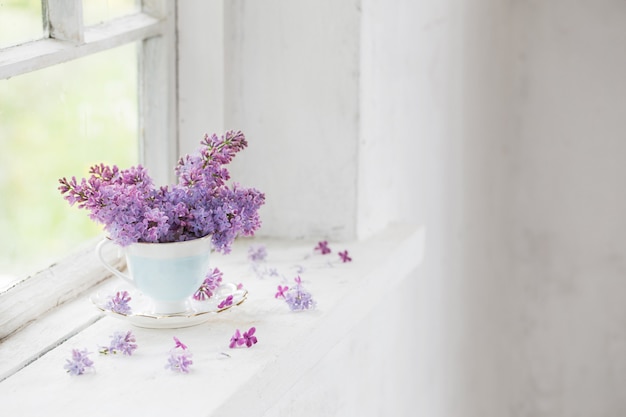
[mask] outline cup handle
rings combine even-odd
[[[96,252],[103,266],[109,271],[115,275],[132,284],[133,282],[131,278],[127,275],[123,273],[109,264],[104,257],[102,251],[105,246],[113,242],[108,239],[104,239],[96,245]]]

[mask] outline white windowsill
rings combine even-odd
[[[242,282],[249,291],[248,299],[241,305],[223,313],[212,316],[206,323],[185,329],[140,329],[120,320],[102,315],[84,295],[52,311],[0,344],[0,392],[2,415],[39,415],[44,409],[46,415],[115,415],[121,412],[128,415],[185,415],[248,416],[272,414],[275,405],[375,308],[381,307],[381,300],[394,298],[394,292],[419,267],[424,245],[424,228],[393,226],[376,237],[360,242],[329,242],[334,251],[332,256],[315,255],[307,259],[316,241],[240,240],[228,256],[215,255],[211,264],[223,270],[225,282]],[[285,284],[277,277],[257,278],[246,259],[250,243],[266,245],[268,255],[267,266],[274,267],[291,279],[297,275],[296,264],[307,268],[302,274],[303,284],[313,295],[319,306],[315,311],[292,313],[284,302],[274,298],[277,284]],[[112,332],[130,329],[135,333],[139,347],[132,357],[98,356],[98,346],[106,344]],[[174,335],[180,338],[192,350],[194,363],[190,374],[178,375],[164,368]],[[74,377],[67,375],[62,368],[73,348],[88,348],[95,363],[96,373]],[[255,325],[259,343],[251,348],[229,349],[228,344],[235,329],[245,330]],[[326,261],[338,259],[336,252],[347,248],[354,262],[329,267]],[[99,285],[99,289],[111,290],[119,281],[112,279]]]

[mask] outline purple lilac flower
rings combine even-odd
[[[118,292],[118,291],[115,296],[110,296],[105,306],[106,309],[120,314],[127,315],[131,314],[132,310],[128,303],[129,303],[132,299],[127,291]]]
[[[111,341],[109,347],[104,347],[100,349],[100,353],[105,354],[115,354],[122,353],[120,354],[131,356],[137,348],[136,339],[131,331],[123,332],[117,332],[114,333],[111,337]]]
[[[278,290],[276,294],[275,293],[275,298],[285,298],[285,294],[286,292],[289,288],[288,286],[284,286],[278,285],[277,290]]]
[[[168,362],[164,368],[169,369],[175,372],[185,373],[189,373],[191,364],[193,364],[191,351],[189,353],[188,347],[177,338],[173,337],[175,343],[175,347],[171,349],[169,353]],[[182,349],[179,351],[178,349]]]
[[[217,268],[213,268],[206,276],[204,281],[198,290],[194,293],[193,298],[196,300],[202,301],[209,298],[213,296],[215,290],[221,285],[222,281],[223,273]]]
[[[348,251],[346,250],[343,251],[338,253],[343,263],[350,262],[352,261],[352,258],[348,255]]]
[[[241,336],[239,329],[236,329],[235,334],[231,337],[229,346],[230,348],[234,348],[243,344],[244,342],[243,338]]]
[[[188,348],[185,344],[180,341],[177,337],[173,337],[174,343],[175,341],[175,345],[174,349],[179,348],[184,349],[182,350],[187,350]]]
[[[229,131],[219,138],[215,135],[205,137],[197,153],[180,159],[176,169],[178,183],[171,186],[155,188],[146,170],[141,165],[122,170],[116,166],[110,167],[103,164],[93,166],[90,170],[90,177],[77,181],[75,177],[60,179],[58,188],[70,205],[78,204],[79,208],[87,210],[91,219],[103,225],[110,238],[122,247],[137,242],[170,242],[190,240],[210,235],[214,249],[227,254],[233,241],[238,235],[251,236],[261,226],[258,210],[265,200],[264,194],[253,188],[243,188],[236,184],[230,186],[225,183],[231,176],[224,166],[230,162],[236,154],[248,145],[242,132]]]
[[[331,253],[331,249],[328,246],[328,242],[326,241],[321,241],[317,243],[319,244],[314,248],[315,251],[319,251],[323,255]]]
[[[225,299],[220,302],[217,307],[220,309],[224,308],[228,306],[232,306],[233,302],[233,295],[228,295]]]
[[[169,369],[175,372],[185,373],[189,373],[190,367],[193,363],[192,359],[192,354],[187,351],[183,351],[181,354],[174,350],[172,350],[168,358],[168,362],[166,365],[166,369]]]
[[[267,256],[267,251],[265,246],[263,245],[259,245],[255,246],[250,246],[248,252],[248,259],[252,262],[260,262],[265,261],[265,260]]]
[[[311,294],[303,287],[301,282],[301,278],[299,276],[294,279],[296,286],[292,288],[284,294],[284,298],[287,303],[289,307],[292,311],[297,311],[313,309],[316,307],[316,303]]]
[[[242,338],[247,347],[251,347],[252,345],[257,343],[258,340],[254,334],[256,330],[255,327],[251,327],[248,331],[244,333]]]
[[[313,299],[311,294],[306,290],[301,287],[292,290],[286,294],[285,299],[287,303],[292,311],[305,310],[312,309],[316,307],[316,303]]]
[[[229,347],[233,348],[241,346],[245,344],[248,348],[257,343],[258,341],[254,335],[256,330],[255,327],[251,327],[247,332],[244,332],[242,337],[239,329],[237,329],[232,337],[231,336]]]
[[[71,375],[80,375],[84,374],[88,370],[93,369],[93,361],[88,358],[89,353],[86,349],[82,350],[74,349],[72,351],[72,358],[66,360],[66,364],[64,366],[64,370]]]

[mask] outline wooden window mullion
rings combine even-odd
[[[82,0],[42,0],[44,34],[48,37],[60,40],[68,41],[79,44],[84,42],[84,34],[83,15]]]

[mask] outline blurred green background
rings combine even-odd
[[[126,167],[137,163],[138,136],[137,69],[136,45],[132,44],[56,66],[0,81],[0,290],[16,280],[37,272],[67,254],[81,242],[101,233],[102,227],[88,219],[88,212],[69,206],[57,189],[59,178],[75,176],[79,178],[87,176],[89,167],[100,162]],[[0,48],[42,37],[41,3],[37,0],[0,1]],[[92,24],[137,10],[134,0],[105,1],[85,0],[84,9],[86,24]]]

